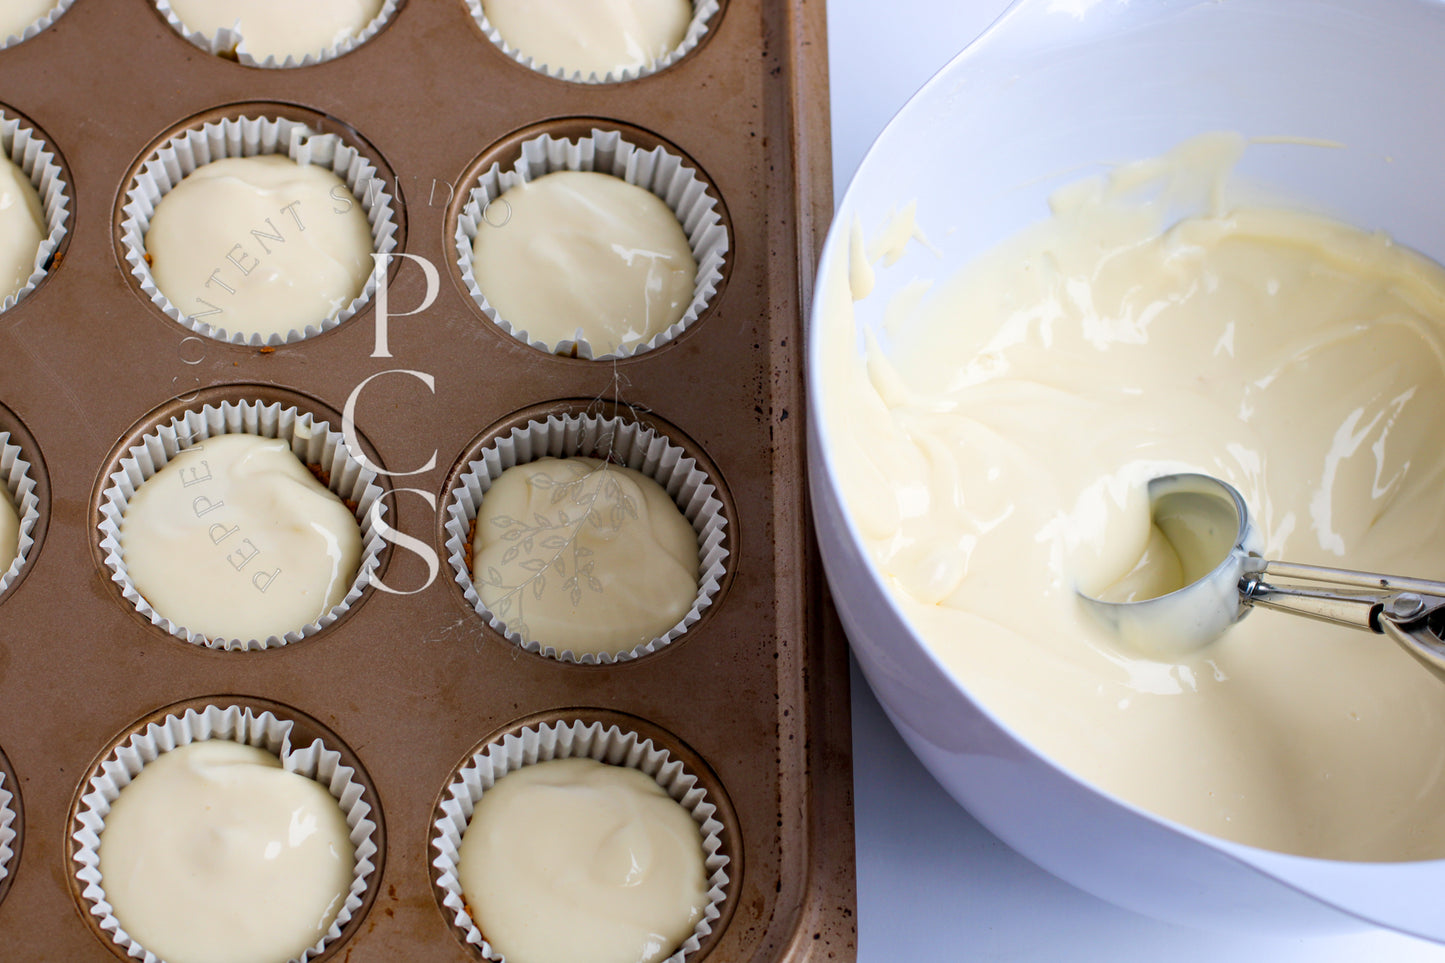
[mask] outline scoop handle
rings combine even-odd
[[[1401,592],[1412,592],[1431,595],[1445,595],[1445,582],[1414,578],[1333,568],[1274,560],[1267,561],[1260,559],[1256,566],[1248,566],[1260,575],[1268,574],[1284,579],[1340,585],[1371,590],[1378,594]]]
[[[1257,605],[1381,633],[1393,639],[1438,676],[1445,680],[1445,582],[1394,576],[1259,559],[1253,556],[1246,560],[1246,573],[1240,580],[1241,598],[1245,605]],[[1293,580],[1343,586],[1336,589],[1297,585],[1281,586],[1264,580],[1266,574]]]
[[[1240,583],[1241,598],[1245,604],[1287,612],[1337,624],[1379,632],[1378,617],[1382,602],[1378,592],[1354,592],[1294,586],[1282,586],[1264,581],[1259,574],[1246,576]]]

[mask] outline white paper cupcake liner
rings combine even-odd
[[[663,963],[681,963],[687,954],[697,951],[720,916],[729,883],[728,858],[722,851],[723,824],[716,818],[717,808],[693,775],[664,749],[632,732],[577,719],[570,722],[546,723],[527,728],[485,746],[459,771],[447,789],[440,806],[443,815],[433,825],[432,847],[439,853],[432,863],[445,907],[466,942],[477,946],[488,959],[504,963],[504,957],[489,944],[467,911],[459,877],[458,862],[461,841],[478,801],[501,777],[524,766],[555,759],[587,757],[608,764],[634,768],[653,778],[664,791],[690,813],[702,832],[709,900],[691,935]]]
[[[16,293],[0,301],[0,311],[7,310],[35,289],[48,272],[54,255],[66,233],[69,216],[69,188],[55,154],[36,131],[0,108],[0,149],[20,169],[37,191],[45,221],[45,235],[38,246],[32,271],[25,283]]]
[[[72,6],[75,0],[57,0],[56,5],[36,20],[26,26],[20,34],[13,34],[4,38],[0,38],[0,50],[6,49],[33,38],[41,32],[49,27]]]
[[[247,50],[243,34],[236,28],[223,28],[210,35],[189,28],[174,11],[169,0],[155,0],[155,6],[170,26],[191,44],[215,56],[233,57],[244,66],[278,69],[285,69],[315,65],[343,56],[370,40],[391,20],[400,5],[400,0],[385,0],[379,13],[354,37],[327,48],[317,54],[307,54],[299,60],[290,55],[279,61],[273,54],[259,60]]]
[[[111,576],[140,614],[172,636],[197,645],[226,650],[258,650],[282,646],[313,635],[336,621],[357,601],[374,576],[385,543],[377,522],[386,512],[376,474],[364,467],[346,446],[342,433],[310,415],[277,403],[227,402],[184,413],[146,436],[128,452],[110,476],[101,500],[100,544]],[[306,465],[318,465],[329,474],[328,488],[342,499],[355,502],[363,541],[359,570],[345,597],[319,619],[283,635],[254,640],[212,638],[188,629],[155,610],[130,579],[120,542],[120,527],[127,505],[141,485],[183,450],[218,434],[245,433],[286,440],[297,457]]]
[[[11,442],[9,432],[0,431],[0,479],[11,502],[15,506],[19,519],[17,554],[9,568],[0,573],[0,596],[13,583],[25,564],[30,550],[34,543],[33,532],[40,519],[39,499],[35,492],[37,482],[30,474],[31,464],[24,459],[22,450]]]
[[[711,604],[725,574],[727,521],[713,482],[692,457],[652,429],[620,418],[588,415],[552,416],[515,429],[490,443],[460,478],[448,501],[445,545],[454,576],[467,601],[495,630],[524,650],[578,664],[608,664],[633,659],[659,650],[685,633]],[[506,469],[547,457],[599,457],[639,472],[663,486],[697,534],[699,547],[699,589],[687,614],[662,635],[622,653],[580,654],[525,637],[512,629],[482,601],[477,591],[467,561],[470,556],[469,533],[486,492]]]
[[[466,0],[467,8],[486,36],[504,53],[523,66],[551,77],[577,83],[598,84],[626,82],[650,75],[666,68],[685,56],[699,44],[708,31],[710,22],[719,9],[718,0],[692,0],[693,13],[682,42],[657,61],[640,66],[627,68],[600,75],[594,72],[584,75],[580,70],[568,69],[565,65],[553,66],[537,60],[506,42],[487,17],[480,0]]]
[[[458,219],[455,236],[456,260],[466,287],[485,315],[509,335],[539,350],[591,359],[627,357],[653,349],[671,340],[697,320],[721,284],[730,241],[717,201],[707,193],[707,185],[698,172],[661,146],[647,151],[625,140],[619,131],[594,129],[590,136],[574,141],[543,135],[522,144],[520,157],[511,170],[505,171],[496,163],[473,186]],[[559,170],[605,172],[657,195],[673,211],[684,230],[697,267],[693,297],[682,318],[646,342],[629,345],[606,355],[595,355],[580,326],[572,339],[553,344],[532,339],[526,330],[499,315],[478,286],[473,269],[473,244],[488,206],[510,188]]]
[[[91,777],[79,802],[74,836],[76,877],[83,886],[82,896],[101,927],[126,954],[147,963],[164,963],[130,937],[108,903],[99,865],[100,838],[113,803],[144,767],[162,754],[193,742],[223,739],[263,749],[278,756],[285,770],[314,779],[328,790],[344,811],[355,855],[355,866],[348,896],[325,936],[293,961],[305,963],[335,940],[363,903],[378,852],[370,803],[353,769],[342,764],[340,754],[317,739],[308,746],[293,748],[290,738],[294,723],[266,711],[258,713],[250,707],[212,705],[199,712],[189,708],[181,715],[169,715],[137,732],[110,754]]]
[[[13,826],[17,814],[13,806],[14,795],[5,785],[5,773],[0,771],[0,880],[4,880],[10,873],[10,862],[14,854],[12,846],[18,836]]]
[[[128,188],[121,227],[125,258],[145,295],[170,318],[198,334],[218,340],[251,346],[276,345],[302,340],[331,329],[353,317],[368,303],[376,291],[377,271],[371,271],[360,294],[336,314],[302,329],[266,337],[232,331],[186,315],[158,289],[146,258],[145,238],[159,200],[196,169],[215,160],[280,154],[302,164],[315,164],[339,176],[367,214],[374,254],[389,254],[397,248],[394,202],[374,164],[336,134],[318,134],[299,121],[281,117],[242,117],[221,119],[175,135],[147,159]]]

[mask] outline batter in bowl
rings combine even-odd
[[[1194,217],[1171,218],[1186,198],[1210,198],[1244,142],[1221,135],[1190,142],[1162,160],[1134,164],[1056,195],[1053,218],[1011,239],[891,318],[888,350],[870,340],[866,366],[859,364],[850,302],[833,296],[824,416],[849,470],[838,473],[845,500],[886,585],[927,644],[976,698],[1031,744],[1076,775],[1143,808],[1220,837],[1284,852],[1343,860],[1408,860],[1445,857],[1445,687],[1390,641],[1306,620],[1248,617],[1212,647],[1175,663],[1143,658],[1102,633],[1077,602],[1076,589],[1096,593],[1133,568],[1150,533],[1144,482],[1169,471],[1201,471],[1224,478],[1242,491],[1265,538],[1266,556],[1426,577],[1445,575],[1445,270],[1390,240],[1311,213],[1206,203]]]

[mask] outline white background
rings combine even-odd
[[[1142,961],[1264,963],[1445,963],[1445,948],[1377,930],[1330,938],[1265,938],[1200,931],[1156,922],[1101,902],[1049,876],[1009,850],[958,807],[910,754],[855,670],[852,684],[858,895],[859,963],[935,963],[941,961],[1040,961],[1071,963]],[[985,28],[1007,5],[1006,0],[828,0],[834,175],[839,197],[875,136],[915,90]]]

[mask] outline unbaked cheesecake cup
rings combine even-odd
[[[218,400],[182,410],[148,430],[136,443],[123,446],[103,476],[97,509],[98,554],[120,593],[139,615],[170,636],[198,646],[229,651],[272,649],[312,637],[338,621],[358,604],[378,573],[385,544],[382,534],[383,490],[377,483],[374,455],[353,452],[347,443],[340,416],[322,417],[329,413],[299,397],[296,402],[275,389],[251,391],[233,386],[209,390],[207,395]],[[192,630],[157,611],[131,580],[120,541],[120,529],[126,508],[138,489],[182,451],[217,435],[243,433],[287,441],[294,455],[352,510],[361,530],[362,549],[358,571],[343,599],[316,620],[288,632],[263,639],[240,639],[209,636]],[[282,395],[285,400],[262,400],[267,395]]]
[[[7,758],[0,751],[0,901],[2,901],[13,880],[21,846],[22,817],[18,782]]]
[[[462,178],[466,193],[460,192],[451,219],[455,256],[462,283],[483,315],[511,337],[547,353],[594,360],[633,357],[672,341],[708,312],[720,293],[729,269],[730,227],[721,197],[694,162],[671,144],[639,128],[605,121],[578,120],[548,122],[514,134],[485,151]],[[586,171],[609,174],[658,196],[678,219],[697,265],[690,304],[680,319],[645,342],[634,343],[605,354],[595,353],[580,326],[571,338],[554,344],[535,339],[518,323],[501,316],[479,288],[473,269],[473,244],[484,221],[500,227],[509,215],[502,195],[511,188],[557,171]]]
[[[8,310],[31,293],[55,265],[55,257],[67,240],[70,202],[69,174],[59,153],[50,143],[47,136],[28,118],[8,106],[0,105],[0,149],[21,171],[35,189],[39,197],[44,221],[42,238],[35,255],[32,271],[20,289],[0,302],[0,311]]]
[[[725,494],[714,469],[700,451],[684,449],[665,432],[677,430],[654,419],[652,425],[619,415],[614,407],[564,404],[529,409],[484,432],[471,446],[448,480],[443,529],[445,550],[454,579],[466,602],[496,631],[521,649],[573,664],[603,665],[627,661],[657,652],[683,636],[714,605],[727,578],[730,540]],[[575,653],[570,649],[529,637],[514,626],[525,621],[525,602],[533,596],[534,583],[514,586],[501,605],[491,607],[481,599],[471,570],[472,542],[477,517],[487,491],[507,469],[546,457],[565,458],[578,456],[595,458],[640,472],[663,487],[692,527],[698,538],[698,589],[686,614],[661,635],[620,653]],[[533,579],[547,578],[549,571],[535,573]]]
[[[352,880],[343,904],[327,933],[293,962],[306,963],[356,931],[375,896],[375,882],[383,862],[384,831],[375,791],[356,757],[335,734],[310,717],[286,706],[254,698],[220,696],[191,700],[152,713],[115,740],[78,789],[68,825],[73,865],[72,890],[91,929],[125,955],[147,963],[166,963],[127,934],[106,898],[105,883],[99,868],[99,845],[113,803],[144,767],[168,751],[197,742],[222,739],[262,749],[278,757],[284,769],[319,782],[337,802],[345,816],[355,854]]]
[[[327,47],[319,53],[305,55],[299,60],[290,55],[279,61],[273,54],[259,59],[248,51],[243,34],[232,28],[222,28],[211,35],[187,26],[173,8],[170,0],[153,0],[156,9],[173,30],[194,46],[212,55],[236,61],[244,66],[266,68],[292,68],[310,66],[330,61],[351,52],[370,40],[392,20],[401,4],[401,0],[385,0],[376,16],[371,19],[356,36]]]
[[[0,483],[4,484],[0,497],[6,497],[15,508],[18,516],[18,538],[15,557],[9,566],[0,573],[0,598],[4,597],[10,586],[16,583],[24,570],[36,541],[37,529],[41,520],[41,502],[37,490],[37,481],[25,451],[5,426],[7,412],[0,411]]]
[[[117,213],[116,236],[122,258],[128,264],[133,285],[167,317],[199,335],[228,343],[260,347],[294,343],[333,329],[363,310],[375,294],[379,274],[374,265],[360,293],[341,309],[322,320],[282,334],[245,333],[188,314],[160,291],[151,272],[145,239],[158,202],[189,174],[207,164],[221,159],[281,155],[303,164],[314,164],[337,175],[367,215],[374,261],[386,262],[386,256],[399,249],[403,223],[394,196],[396,179],[375,150],[343,124],[313,111],[288,105],[258,103],[231,108],[183,123],[167,135],[133,168]],[[221,265],[225,252],[217,252],[216,264]]]
[[[691,815],[701,834],[708,889],[707,903],[691,934],[663,963],[703,958],[720,935],[733,909],[729,897],[741,875],[737,823],[722,787],[700,759],[667,732],[625,714],[580,708],[520,723],[480,744],[452,774],[434,812],[431,843],[436,855],[432,862],[434,894],[458,938],[477,958],[504,963],[506,958],[493,948],[471,916],[459,876],[460,845],[478,801],[504,776],[531,764],[565,758],[589,758],[603,763],[636,769],[648,776]]]
[[[502,52],[524,67],[557,79],[576,83],[595,84],[619,83],[642,78],[658,72],[674,64],[693,51],[705,38],[714,26],[721,8],[720,0],[692,0],[693,13],[681,42],[658,60],[640,66],[611,71],[601,75],[594,72],[584,75],[580,70],[570,69],[565,65],[551,65],[541,61],[509,44],[487,17],[481,0],[464,0],[466,7],[485,36]]]
[[[11,33],[4,37],[0,37],[0,50],[7,49],[32,38],[51,26],[74,4],[75,0],[56,0],[53,6],[38,17],[26,25],[17,33]]]

